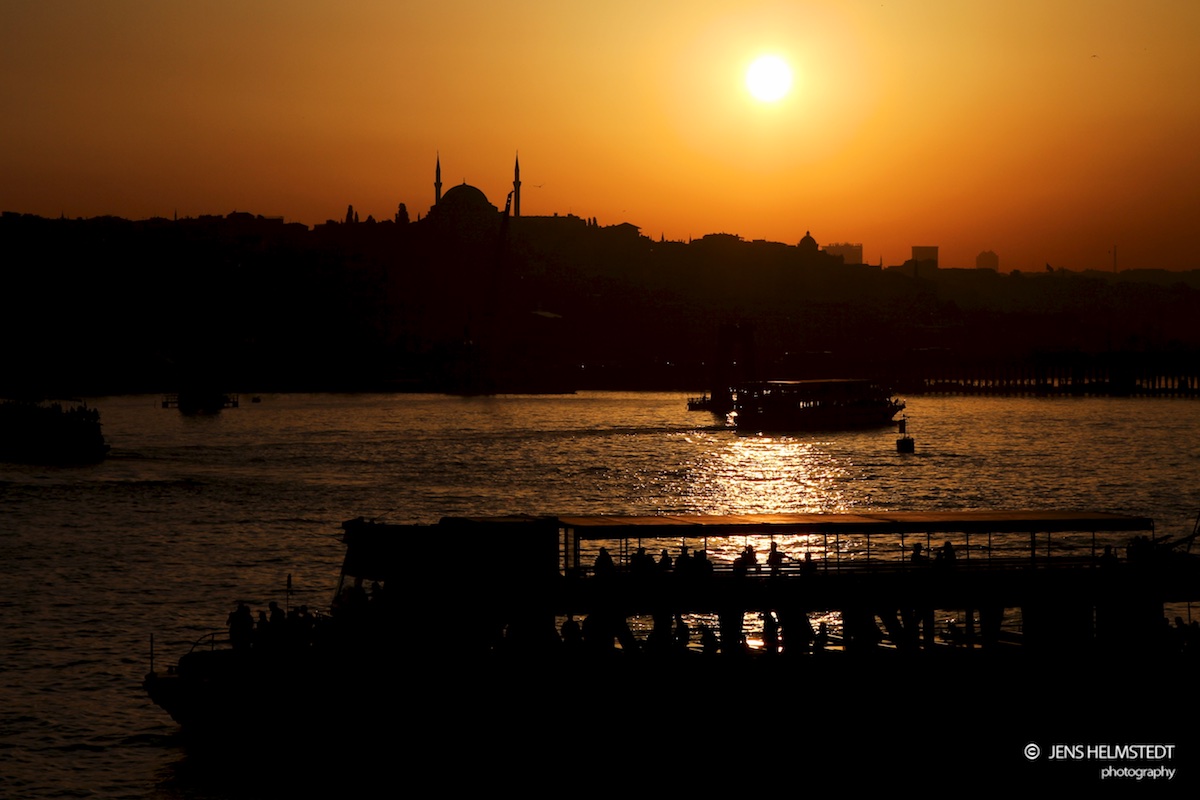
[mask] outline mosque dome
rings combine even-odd
[[[457,217],[479,215],[483,212],[497,213],[498,209],[488,201],[485,194],[479,189],[464,182],[449,189],[442,197],[439,203],[435,207],[439,216],[444,215]]]
[[[481,190],[464,182],[449,189],[430,210],[428,217],[431,225],[438,229],[456,231],[459,236],[473,231],[482,234],[491,230],[498,222],[500,218],[499,210],[491,204]]]

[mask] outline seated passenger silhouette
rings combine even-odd
[[[769,655],[774,655],[778,653],[779,647],[779,641],[778,624],[773,615],[770,611],[762,612],[763,632],[763,642],[765,651]]]
[[[615,573],[615,565],[611,556],[606,547],[601,547],[595,560],[593,569],[596,577],[608,577]]]
[[[690,640],[690,629],[680,613],[676,612],[675,617],[675,621],[674,640],[677,648],[681,650],[686,650]]]
[[[635,575],[639,577],[645,577],[654,573],[656,566],[652,556],[647,553],[644,547],[639,547],[630,561],[630,571]]]
[[[666,548],[663,548],[658,563],[659,570],[663,572],[670,572],[672,568],[673,562],[672,558]]]
[[[828,627],[826,622],[821,622],[815,635],[813,646],[814,654],[818,654],[824,652],[829,642],[829,634]]]
[[[568,615],[567,619],[563,622],[561,629],[561,636],[563,644],[571,651],[581,649],[583,642],[582,629],[578,622],[574,620],[573,615]]]

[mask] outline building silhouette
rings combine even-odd
[[[841,257],[845,265],[860,265],[864,263],[862,257],[863,247],[861,243],[832,243],[823,247],[824,252],[836,257]]]
[[[912,246],[912,260],[918,269],[925,267],[936,269],[938,268],[938,246]]]
[[[513,193],[513,201],[512,212],[514,217],[521,217],[521,185],[520,176],[519,155],[515,159],[514,170]]]
[[[797,246],[799,251],[803,256],[810,257],[816,254],[819,250],[818,244],[812,236],[810,231],[806,231],[805,235],[799,242]]]
[[[473,195],[472,200],[468,201],[459,199],[454,202],[461,204],[465,202],[482,210],[484,205],[478,203],[479,198],[494,210],[499,210],[496,206],[490,204],[482,191],[469,184],[464,180],[462,184],[447,191],[444,199],[439,152],[435,162],[435,178],[434,183],[435,195],[433,207],[429,210],[432,216],[434,210],[457,189],[468,188],[469,192],[459,192],[460,197],[467,194]],[[509,204],[512,217],[521,217],[521,187],[519,155],[514,162],[514,169],[513,188]]]
[[[989,250],[979,253],[976,259],[976,269],[987,269],[995,271],[999,271],[999,256],[994,252]]]
[[[434,203],[435,207],[441,201],[442,193],[441,169],[440,164],[440,152],[437,156],[435,171],[435,180],[434,184],[435,192],[435,198]]]

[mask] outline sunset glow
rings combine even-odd
[[[767,55],[758,58],[749,67],[746,74],[747,88],[756,99],[766,102],[772,102],[782,99],[789,91],[792,84],[792,73],[786,62],[778,56]]]
[[[1001,270],[1113,268],[1115,246],[1123,267],[1194,268],[1193,225],[1200,212],[1200,93],[1199,4],[1157,0],[1137,7],[1025,0],[988,8],[940,0],[917,5],[818,3],[617,3],[583,7],[551,3],[338,4],[308,0],[282,5],[218,0],[205,4],[20,2],[0,5],[0,92],[6,113],[0,140],[0,210],[51,216],[191,216],[246,211],[314,225],[342,215],[349,203],[363,214],[389,219],[403,202],[415,218],[433,204],[433,165],[439,152],[446,184],[471,183],[501,208],[520,152],[526,215],[576,214],[606,225],[631,222],[649,237],[686,241],[715,231],[794,244],[810,229],[819,243],[861,242],[866,262],[899,265],[916,245],[938,245],[943,265],[971,267],[982,250],[997,252]],[[785,54],[795,79],[790,92],[772,104],[747,93],[746,70],[755,53]]]

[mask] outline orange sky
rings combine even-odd
[[[1200,4],[1184,0],[970,3],[959,0],[775,2],[442,2],[434,3],[217,0],[189,3],[148,0],[5,0],[0,7],[0,209],[45,215],[193,216],[242,210],[312,224],[343,216],[347,205],[385,219],[404,201],[414,217],[432,203],[433,163],[439,151],[447,187],[466,179],[501,207],[520,152],[525,215],[565,213],[639,225],[646,235],[680,240],[715,232],[794,243],[810,229],[818,242],[860,241],[870,263],[898,264],[918,245],[939,245],[942,266],[971,266],[982,249],[998,252],[1002,269],[1112,268],[1115,245],[1120,267],[1200,268],[1193,231],[1200,218]],[[792,92],[772,106],[752,99],[742,83],[746,65],[766,50],[783,55],[796,71]]]

